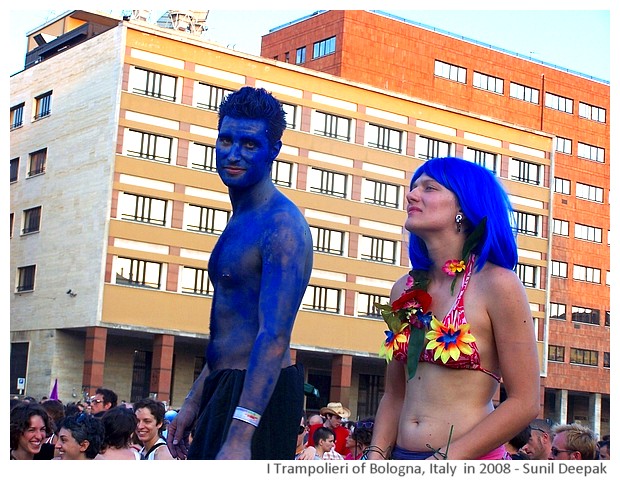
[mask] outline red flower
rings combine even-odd
[[[432,298],[426,291],[417,289],[419,290],[413,290],[407,291],[392,303],[392,310],[395,312],[403,309],[412,308],[421,308],[422,312],[426,312],[430,306]]]

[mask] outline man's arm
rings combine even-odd
[[[264,412],[270,400],[282,368],[284,355],[288,355],[293,325],[307,285],[312,265],[312,242],[308,225],[293,205],[288,211],[278,213],[271,220],[270,233],[262,248],[262,271],[260,296],[258,308],[259,322],[259,329],[251,352],[243,388],[239,401],[239,406],[260,414]],[[217,457],[219,459],[251,459],[251,440],[255,430],[255,426],[233,418],[227,438]]]
[[[205,380],[210,372],[206,363],[203,369],[191,388],[181,408],[176,416],[167,428],[167,442],[169,450],[173,457],[186,460],[189,447],[189,435],[198,415]]]

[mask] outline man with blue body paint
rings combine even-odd
[[[210,257],[208,269],[214,292],[210,321],[210,340],[206,350],[206,365],[193,385],[178,414],[169,427],[168,441],[172,456],[183,459],[294,459],[299,419],[303,412],[303,367],[292,363],[290,352],[290,338],[295,319],[311,274],[312,266],[312,241],[308,224],[299,209],[275,187],[271,179],[271,167],[281,148],[281,136],[286,126],[284,112],[279,101],[263,89],[244,87],[225,98],[220,106],[216,152],[217,171],[229,192],[233,213]],[[188,436],[193,428],[194,435],[190,446]]]

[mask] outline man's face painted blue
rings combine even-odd
[[[270,175],[271,165],[278,154],[282,142],[278,142],[275,146],[270,146],[267,135],[267,122],[259,119],[243,119],[226,116],[221,123],[216,144],[216,158],[217,170],[224,184],[230,188],[241,189],[251,187]]]

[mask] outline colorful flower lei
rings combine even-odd
[[[433,299],[427,292],[429,282],[427,270],[412,270],[408,275],[405,292],[391,304],[374,303],[389,328],[385,331],[386,337],[380,348],[379,355],[386,358],[387,363],[393,360],[402,361],[406,359],[410,379],[415,375],[419,358],[424,346],[424,341],[429,340],[425,349],[434,350],[434,360],[440,359],[445,364],[451,358],[456,361],[462,354],[469,355],[473,352],[470,345],[476,338],[470,333],[468,324],[457,326],[451,323],[444,326],[429,309]],[[486,226],[486,216],[468,237],[463,248],[463,256],[468,262],[473,249],[481,238]],[[452,295],[458,274],[465,272],[466,260],[448,260],[442,269],[449,275],[454,277],[451,288]]]

